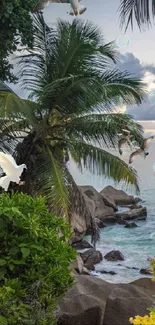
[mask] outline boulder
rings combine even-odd
[[[120,210],[120,212],[116,212],[116,219],[117,221],[124,220],[132,220],[142,217],[147,216],[147,211],[146,207],[143,207],[139,209],[133,209],[126,211],[121,212]]]
[[[74,270],[79,274],[81,274],[82,273],[84,264],[82,258],[81,259],[80,255],[77,255],[75,260],[71,263],[70,267],[73,272],[74,272]]]
[[[155,292],[155,282],[150,278],[144,277],[146,278],[139,278],[139,279],[132,282],[130,283],[133,285],[137,285],[135,286],[141,287],[145,289],[150,290],[154,292]]]
[[[135,204],[143,201],[138,197],[133,198],[135,199]]]
[[[96,223],[99,228],[105,228],[106,226],[103,221],[97,218],[95,218]]]
[[[93,247],[89,242],[85,240],[80,240],[82,241],[76,242],[73,244],[72,243],[72,247],[75,249],[77,249],[81,250],[82,249],[93,248]]]
[[[124,260],[124,256],[123,255],[120,251],[114,250],[110,252],[105,255],[104,258],[109,261],[123,261]]]
[[[112,199],[115,203],[116,205],[120,205],[120,206],[124,205],[135,204],[136,201],[135,201],[134,197],[127,194],[123,191],[122,190],[118,190],[111,186],[108,186],[104,188],[100,193],[105,197],[112,198]]]
[[[73,236],[70,241],[70,243],[71,245],[79,242],[82,240],[82,235],[80,236]]]
[[[136,223],[134,222],[130,222],[132,223],[126,223],[125,227],[128,228],[133,228],[138,227]]]
[[[104,218],[107,216],[112,215],[114,214],[114,210],[113,208],[108,206],[104,203],[102,195],[95,190],[92,186],[80,186],[80,188],[87,197],[94,202],[95,206],[95,209],[94,216],[104,221]]]
[[[153,305],[154,299],[155,287],[149,290],[138,284],[115,284],[107,282],[102,279],[92,276],[80,275],[75,277],[75,282],[71,289],[57,302],[57,312],[55,313],[57,320],[57,325],[125,325],[129,325],[129,318],[138,315],[136,314],[144,315],[149,314],[148,308]]]
[[[83,267],[82,272],[81,274],[84,275],[91,275],[91,272],[85,267]]]
[[[104,203],[108,206],[113,208],[115,210],[113,211],[118,211],[118,208],[115,201],[113,197],[107,194],[106,196],[106,194],[103,189],[100,193],[102,196]]]
[[[84,263],[87,264],[89,262],[93,262],[91,263],[96,264],[103,260],[102,253],[100,251],[96,250],[93,248],[94,249],[90,249],[86,251],[85,252],[80,254],[81,257]]]

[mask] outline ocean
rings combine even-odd
[[[122,225],[110,225],[103,229],[101,229],[101,238],[99,243],[98,241],[96,248],[102,252],[103,256],[112,250],[120,250],[126,260],[119,262],[108,262],[103,258],[102,262],[96,265],[95,272],[92,273],[110,282],[119,283],[127,283],[135,280],[141,277],[146,277],[141,273],[132,267],[140,269],[149,267],[149,263],[146,258],[155,256],[155,171],[153,167],[155,160],[155,139],[153,139],[149,146],[149,154],[145,160],[141,157],[138,157],[132,165],[137,170],[139,179],[140,191],[139,197],[142,199],[142,205],[147,207],[148,216],[146,221],[136,221],[137,228],[130,229],[126,228]],[[106,179],[102,176],[92,175],[88,171],[84,171],[83,174],[77,171],[75,164],[72,162],[70,166],[71,173],[73,174],[74,178],[78,185],[91,185],[97,189],[95,190],[101,191],[106,185],[111,185],[118,189],[123,189],[123,184],[114,184],[113,180]],[[130,152],[129,149],[125,148],[124,154],[122,157],[127,163]],[[104,274],[99,273],[103,270],[108,271],[113,271],[117,273],[116,275]],[[129,190],[128,194],[136,195],[136,192]],[[89,236],[85,237],[90,240]]]

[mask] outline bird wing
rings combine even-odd
[[[33,12],[36,12],[41,10],[44,9],[44,8],[48,2],[53,3],[70,3],[70,1],[68,0],[40,0],[35,6],[33,9]]]
[[[6,192],[8,189],[9,185],[11,181],[11,177],[9,176],[3,176],[5,177],[1,177],[0,180],[0,187],[2,187]]]
[[[11,155],[5,154],[2,152],[0,152],[0,166],[7,175],[13,172],[15,167],[17,166],[15,161],[14,159]]]
[[[129,164],[133,162],[133,161],[136,156],[141,154],[141,150],[139,149],[135,151],[130,155],[129,160]]]
[[[142,150],[146,149],[151,140],[155,137],[153,136],[149,136],[151,137],[146,138],[143,142],[141,146],[141,149],[144,149]]]
[[[128,130],[122,129],[123,134],[128,136],[130,133],[130,131]]]

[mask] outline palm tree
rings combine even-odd
[[[26,183],[24,190],[29,194],[42,193],[47,197],[51,207],[58,210],[59,215],[71,215],[73,211],[84,215],[86,219],[91,219],[92,227],[96,230],[93,219],[85,204],[83,196],[67,169],[68,160],[73,159],[81,170],[84,167],[107,177],[111,177],[118,182],[122,180],[127,184],[132,184],[138,192],[138,184],[136,172],[128,167],[126,163],[106,150],[111,147],[117,147],[117,136],[123,128],[129,128],[139,144],[143,138],[143,131],[141,126],[133,120],[131,116],[117,113],[114,109],[114,105],[118,105],[122,101],[127,104],[141,103],[144,97],[143,83],[139,80],[131,78],[128,72],[121,72],[115,68],[117,53],[113,42],[105,44],[100,29],[91,23],[75,20],[71,23],[59,21],[56,30],[49,28],[45,23],[41,14],[36,14],[34,18],[34,48],[21,58],[19,78],[22,87],[31,92],[31,100],[23,100],[13,94],[5,92],[0,92],[0,105],[1,127],[0,147],[4,150],[9,147],[13,150],[18,163],[25,162],[29,168],[23,176]],[[3,117],[5,112],[5,120]]]
[[[155,16],[155,1],[153,0],[121,0],[120,6],[119,8],[121,20],[121,23],[122,27],[125,23],[126,25],[126,31],[130,23],[133,30],[133,19],[135,18],[136,21],[140,30],[141,30],[142,27],[146,25],[149,27],[151,25],[151,21],[152,17],[154,20]],[[127,23],[126,21],[127,19]]]

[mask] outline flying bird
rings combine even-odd
[[[153,136],[151,136],[145,139],[144,140],[142,144],[138,149],[137,147],[137,150],[132,153],[129,158],[129,164],[131,164],[133,162],[134,158],[135,158],[140,155],[144,157],[144,160],[148,154],[149,156],[149,152],[146,151],[146,150],[148,147],[149,142],[155,137]]]
[[[128,130],[122,129],[122,132],[124,132],[118,135],[119,136],[118,147],[120,155],[122,155],[123,151],[122,150],[122,146],[127,143],[130,147],[132,144],[131,142],[134,137],[135,136],[131,136],[130,133],[130,131]]]
[[[33,12],[37,12],[43,9],[47,6],[48,6],[49,3],[63,3],[61,4],[69,3],[71,6],[72,10],[69,12],[67,12],[68,14],[77,16],[77,15],[81,14],[80,15],[84,13],[87,9],[86,7],[80,6],[79,2],[83,0],[40,0],[33,9]]]
[[[2,187],[7,192],[10,182],[14,182],[20,185],[24,185],[24,182],[21,182],[20,177],[24,169],[28,169],[27,168],[25,164],[17,165],[14,159],[10,154],[6,154],[2,152],[0,152],[0,166],[3,170],[6,175],[0,178],[0,187]]]

